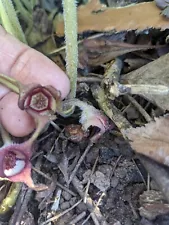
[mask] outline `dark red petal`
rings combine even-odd
[[[19,98],[18,105],[20,109],[24,110],[25,101],[27,98],[32,92],[35,88],[38,88],[43,87],[39,84],[37,84],[31,83],[33,84],[25,85],[20,85],[20,94]]]

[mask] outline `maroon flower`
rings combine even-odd
[[[109,120],[107,116],[103,114],[100,110],[97,109],[93,106],[81,101],[77,99],[73,99],[65,102],[64,103],[65,108],[67,104],[69,104],[74,106],[78,106],[82,111],[80,121],[79,121],[82,125],[83,130],[87,132],[90,127],[95,127],[99,129],[99,131],[92,136],[91,140],[92,142],[96,142],[107,130],[113,127],[113,125],[109,123]]]
[[[21,144],[16,144],[12,143],[6,144],[0,148],[0,177],[8,180],[14,182],[23,182],[32,188],[36,188],[32,180],[31,175],[31,167],[30,158],[32,154],[33,148],[31,143],[29,140]]]
[[[56,89],[49,85],[47,86],[42,86],[39,84],[32,84],[24,86],[22,84],[20,87],[20,96],[18,104],[21,109],[24,110],[28,110],[38,114],[42,116],[49,116],[49,117],[57,112],[60,108],[61,100],[61,96],[60,92],[56,90]]]

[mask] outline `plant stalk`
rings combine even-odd
[[[7,213],[12,209],[10,208],[13,208],[16,202],[18,196],[20,192],[22,185],[22,183],[12,183],[7,195],[0,205],[0,215],[3,215]]]
[[[11,90],[12,91],[18,94],[19,94],[20,90],[19,89],[19,83],[15,79],[5,75],[1,74],[0,75],[0,84],[4,85],[5,86]]]
[[[70,99],[75,98],[76,94],[77,80],[77,76],[78,56],[78,51],[77,32],[77,16],[76,1],[74,0],[62,0],[63,5],[64,25],[65,34],[66,50],[66,68],[67,74],[70,80],[71,88],[70,94],[69,94],[68,98]],[[73,112],[74,107],[73,106],[73,110],[71,106],[71,109],[67,110]]]
[[[13,4],[11,0],[1,0],[0,3],[0,15],[2,23],[2,25],[8,33],[12,34],[15,37],[24,43],[27,43],[26,39],[21,27],[15,11]]]

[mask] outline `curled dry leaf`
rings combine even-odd
[[[169,115],[167,115],[159,118],[155,118],[155,121],[149,123],[142,127],[136,128],[131,128],[124,130],[123,129],[123,133],[130,141],[131,147],[138,153],[145,155],[161,163],[169,166],[169,138],[168,134],[169,124]]]
[[[137,30],[141,31],[146,29],[153,28],[165,30],[165,29],[169,28],[169,24],[167,20],[160,14],[161,10],[156,6],[155,2],[148,2],[137,4],[133,4],[129,6],[116,8],[111,7],[107,8],[100,4],[99,0],[90,0],[86,5],[82,5],[78,7],[78,33],[82,33],[88,31],[106,32],[115,30],[118,32],[126,30]],[[56,24],[56,32],[58,36],[64,36],[64,24],[63,19],[58,19],[57,17]]]

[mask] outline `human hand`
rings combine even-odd
[[[50,60],[42,54],[22,43],[9,34],[0,26],[0,73],[13,77],[24,84],[34,83],[38,83],[45,86],[47,85],[51,85],[55,88],[61,92],[62,99],[64,99],[68,94],[70,90],[70,85],[69,80],[65,73],[55,64]],[[1,85],[0,88],[0,121],[4,127],[8,132],[14,136],[19,137],[26,136],[34,130],[35,126],[34,121],[31,116],[24,111],[20,110],[18,106],[18,95],[12,92],[8,89]]]

